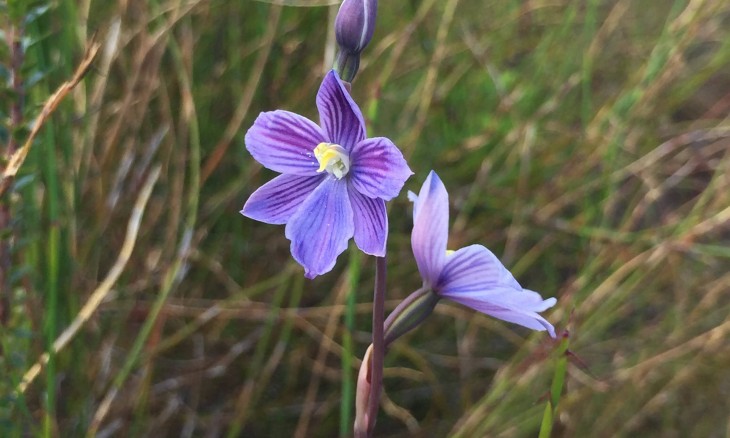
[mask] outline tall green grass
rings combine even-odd
[[[726,436],[729,432],[725,406],[730,348],[728,249],[730,151],[730,3],[710,0],[509,2],[505,1],[381,2],[375,39],[364,55],[352,94],[364,109],[371,135],[390,137],[403,150],[416,174],[405,188],[417,190],[429,169],[436,169],[451,192],[451,248],[479,242],[495,251],[525,287],[559,299],[547,318],[569,334],[569,355],[562,354],[567,345],[450,304],[441,304],[423,326],[394,344],[386,358],[384,398],[376,431],[377,436],[617,436]],[[342,257],[332,273],[309,282],[291,259],[282,228],[243,219],[237,212],[251,192],[273,176],[246,153],[242,136],[260,111],[282,108],[317,119],[314,97],[322,75],[330,15],[326,2],[297,2],[311,7],[280,6],[272,2],[213,2],[178,0],[146,2],[78,2],[59,0],[27,25],[25,127],[14,133],[22,141],[45,100],[74,72],[93,37],[103,45],[91,70],[46,123],[4,202],[14,218],[2,233],[3,245],[11,249],[10,315],[0,334],[0,436],[345,436],[352,417],[352,384],[369,339],[374,261],[362,255]],[[421,285],[410,249],[411,211],[404,195],[391,202],[387,309]],[[56,355],[52,345],[77,318],[81,326]],[[22,378],[48,352],[48,362],[21,393]],[[15,96],[4,90],[0,110],[5,119]],[[90,298],[99,300],[89,315],[79,313]],[[0,142],[7,143],[9,132],[4,124]],[[1,20],[5,33],[13,17]]]

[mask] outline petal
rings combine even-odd
[[[444,297],[496,318],[523,326],[538,331],[548,331],[551,337],[555,337],[555,329],[550,323],[537,313],[553,306],[556,302],[555,297],[544,300],[537,293],[527,290],[503,289],[495,288],[478,293],[452,294]]]
[[[405,182],[413,173],[408,166],[400,150],[388,138],[378,137],[365,140],[355,145],[350,154],[351,168],[350,167],[351,183],[359,192],[371,198],[380,198],[386,200],[390,200],[399,194]]]
[[[447,245],[449,212],[448,207],[448,194],[443,184],[435,172],[431,171],[423,185],[417,198],[414,196],[414,225],[411,238],[413,252],[421,275],[425,282],[431,285],[436,284],[445,262]]]
[[[314,148],[320,143],[325,142],[324,133],[315,123],[299,115],[287,111],[277,110],[270,112],[264,112],[260,114],[245,136],[246,147],[253,157],[264,166],[279,173],[298,175],[316,175],[319,165],[313,153]]]
[[[339,145],[350,151],[354,145],[365,139],[365,123],[360,109],[347,92],[335,71],[331,70],[325,77],[317,94],[316,101],[320,116],[320,122],[328,141]]]
[[[280,175],[262,186],[253,193],[246,202],[240,214],[255,220],[271,224],[285,224],[297,209],[324,179],[324,175],[314,176]]]
[[[385,205],[385,201],[381,199],[373,199],[361,194],[351,186],[348,188],[354,217],[354,238],[355,242],[360,249],[367,254],[382,257],[385,255],[386,243],[388,231],[388,220]]]
[[[407,197],[410,202],[414,203],[414,210],[413,212],[414,220],[417,215],[419,203],[418,202],[418,195],[417,195],[413,192],[409,190],[407,193]]]
[[[463,292],[483,290],[488,287],[501,287],[521,290],[522,288],[512,275],[492,252],[480,245],[471,245],[455,252],[448,257],[436,287],[440,293],[448,293],[452,288]]]
[[[541,312],[546,310],[552,307],[557,303],[557,299],[554,297],[543,299],[540,293],[527,289],[522,289],[522,292],[529,295],[532,300],[530,307],[533,311],[537,312]],[[527,296],[519,298],[527,300]]]
[[[338,180],[332,177],[326,177],[323,181],[305,201],[289,220],[285,229],[285,235],[291,242],[291,251],[294,259],[304,267],[306,277],[310,279],[328,272],[334,267],[337,256],[347,248],[347,242],[354,234],[353,214],[347,190],[347,184],[345,180]]]
[[[544,299],[536,292],[523,289],[497,258],[487,249],[480,245],[471,245],[456,252],[448,257],[436,288],[439,295],[500,319],[511,322],[536,330],[548,330],[551,336],[555,337],[554,327],[537,313],[552,307],[556,302],[555,298]]]

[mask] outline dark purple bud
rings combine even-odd
[[[368,44],[372,38],[374,32],[377,9],[377,0],[344,0],[339,9],[335,22],[335,31],[336,39],[341,50],[347,51],[351,53],[360,53]]]
[[[344,0],[341,5],[335,21],[335,34],[339,49],[335,64],[335,68],[344,81],[351,82],[358,70],[360,54],[370,42],[374,32],[377,10],[377,0]]]

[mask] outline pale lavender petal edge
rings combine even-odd
[[[447,257],[436,288],[447,293],[452,289],[463,291],[479,291],[489,287],[506,287],[521,290],[522,288],[512,275],[496,256],[484,246],[475,244],[460,249]]]
[[[443,297],[471,308],[480,312],[505,321],[514,323],[534,330],[541,331],[547,330],[551,337],[555,337],[554,327],[543,317],[537,313],[553,306],[556,302],[556,298],[550,298],[536,302],[533,294],[540,296],[532,291],[522,291],[511,289],[495,289],[486,290],[481,293],[458,293],[458,291],[452,291],[447,294],[439,294]]]

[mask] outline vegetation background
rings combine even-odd
[[[237,213],[252,191],[273,176],[246,153],[243,136],[259,112],[281,107],[318,120],[313,96],[333,54],[332,25],[337,8],[326,0],[236,1],[210,0],[0,1],[1,142],[4,153],[24,142],[52,92],[72,77],[91,41],[102,44],[88,72],[43,124],[17,177],[2,198],[2,295],[4,314],[0,331],[0,436],[41,436],[333,436],[350,431],[352,383],[369,340],[374,261],[352,250],[341,256],[335,271],[309,282],[291,258],[282,228],[245,219]],[[569,336],[568,373],[556,412],[553,437],[657,436],[730,437],[730,226],[730,3],[726,0],[519,0],[380,1],[378,26],[352,91],[365,112],[370,134],[390,137],[401,147],[415,173],[405,187],[415,191],[432,168],[440,174],[451,194],[451,247],[480,242],[494,250],[525,287],[559,299],[546,317]],[[420,328],[395,344],[386,358],[385,392],[377,436],[537,436],[555,375],[565,358],[557,341],[444,302]],[[391,203],[387,310],[420,285],[410,248],[411,209],[404,193]],[[12,84],[13,72],[23,79],[20,89]],[[22,48],[22,70],[12,58]]]

